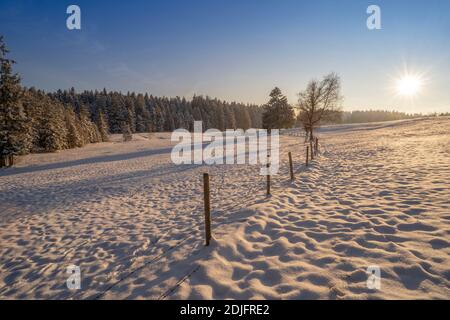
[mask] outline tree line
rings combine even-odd
[[[292,127],[296,123],[300,124],[312,139],[314,130],[323,121],[335,115],[340,109],[340,78],[333,72],[320,80],[311,80],[305,90],[299,93],[299,99],[296,107],[299,111],[296,118],[294,109],[277,87],[272,90],[268,103],[262,106],[223,101],[205,96],[195,96],[189,101],[181,97],[169,98],[131,92],[126,93],[102,91],[86,91],[78,93],[73,89],[49,93],[31,88],[21,88],[20,77],[12,71],[12,66],[15,62],[7,57],[8,50],[0,36],[0,155],[5,156],[25,154],[31,152],[45,152],[77,147],[90,143],[108,141],[108,133],[123,133],[125,141],[130,140],[134,132],[147,132],[172,131],[178,128],[193,130],[194,121],[202,121],[204,130],[215,128],[220,130],[231,129],[265,128],[269,130]]]
[[[423,117],[423,115],[419,113],[407,113],[395,111],[379,110],[357,110],[353,111],[345,111],[341,112],[337,118],[327,123],[345,124],[343,123],[356,123],[375,122],[388,121],[408,119]]]
[[[422,116],[418,114],[409,114],[393,111],[379,111],[375,110],[342,112],[341,79],[336,73],[330,73],[319,80],[313,79],[307,84],[306,88],[298,93],[298,100],[295,106],[290,105],[278,86],[271,91],[268,102],[262,106],[225,101],[207,96],[195,96],[190,100],[178,97],[170,98],[132,92],[125,93],[103,90],[76,92],[74,88],[49,93],[32,88],[21,87],[19,75],[12,72],[12,67],[15,62],[7,57],[8,49],[0,35],[0,167],[5,165],[5,157],[33,152],[50,152],[70,148],[80,147],[86,144],[107,141],[110,133],[122,133],[125,141],[132,140],[132,133],[172,131],[181,127],[193,132],[194,121],[202,121],[204,130],[212,128],[221,130],[232,129],[264,128],[270,130],[298,126],[304,129],[307,138],[313,139],[314,130],[324,123],[350,123],[395,120],[412,118]]]
[[[215,128],[220,130],[242,128],[262,128],[262,107],[255,105],[224,101],[206,96],[195,96],[190,100],[178,97],[170,98],[132,92],[124,93],[112,91],[86,91],[78,93],[73,89],[49,93],[33,88],[21,87],[19,75],[12,70],[15,61],[7,57],[9,51],[0,35],[0,168],[10,156],[26,154],[32,152],[51,152],[64,149],[80,147],[88,143],[107,141],[109,133],[122,133],[125,140],[130,140],[134,132],[149,132],[172,131],[178,128],[193,130],[194,121],[202,121],[204,130]]]
[[[194,121],[202,121],[204,130],[212,128],[221,130],[238,128],[247,129],[251,127],[260,128],[262,123],[261,118],[262,110],[260,106],[233,102],[228,102],[206,96],[195,96],[190,100],[178,97],[173,98],[163,97],[157,97],[152,95],[132,92],[127,93],[102,91],[85,91],[77,94],[73,88],[65,91],[60,90],[47,94],[53,99],[67,106],[71,106],[78,115],[83,108],[89,112],[92,122],[101,115],[105,115],[110,133],[121,133],[128,131],[133,133],[140,132],[153,132],[172,131],[179,128],[183,128],[192,131],[193,129]]]

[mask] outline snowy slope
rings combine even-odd
[[[450,118],[402,122],[376,128],[371,125],[342,130],[328,128],[321,132],[322,154],[308,169],[303,166],[305,152],[301,137],[286,135],[282,137],[282,166],[280,175],[273,178],[273,196],[265,197],[265,178],[258,175],[259,166],[245,165],[198,166],[194,165],[175,166],[170,161],[170,134],[142,135],[129,143],[121,143],[118,136],[111,142],[49,155],[31,155],[20,159],[18,167],[0,171],[0,298],[91,298],[136,299],[233,298],[301,299],[306,298],[450,298],[449,224],[450,214]],[[211,172],[214,242],[208,249],[203,245],[202,172]],[[71,264],[80,265],[82,274],[82,290],[71,291],[66,288],[66,267]],[[366,267],[373,264],[381,266],[382,290],[374,291],[366,288]],[[296,182],[288,182],[287,151],[292,151],[295,164]]]

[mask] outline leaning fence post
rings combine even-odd
[[[294,178],[293,166],[292,159],[292,155],[290,151],[288,154],[289,158],[290,174],[291,179],[293,182]]]
[[[267,195],[270,195],[271,193],[270,186],[271,182],[270,171],[270,155],[267,155],[267,162],[266,166],[267,170]]]
[[[205,242],[206,246],[209,246],[211,237],[211,227],[210,206],[210,191],[209,180],[209,176],[208,172],[203,174],[204,194],[204,202],[205,224]]]
[[[309,146],[306,146],[306,166],[308,166],[309,162]]]

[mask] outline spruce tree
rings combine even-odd
[[[225,109],[225,120],[226,124],[225,125],[226,128],[224,129],[236,129],[236,121],[234,112],[233,108],[231,108],[229,104],[226,104]]]
[[[29,152],[30,144],[30,140],[28,120],[23,107],[21,99],[23,93],[20,84],[20,77],[12,72],[12,65],[16,62],[6,57],[8,51],[1,35],[0,37],[0,156],[21,155]]]
[[[247,109],[247,107],[239,106],[234,107],[236,122],[237,128],[245,130],[249,129],[251,126],[251,121],[249,113]]]
[[[277,86],[270,92],[270,98],[269,102],[265,105],[265,109],[262,120],[263,128],[268,129],[275,129],[288,128],[292,126],[295,122],[295,114],[293,108],[289,105],[286,97],[282,95],[281,91]]]
[[[108,125],[105,118],[104,114],[101,110],[100,112],[97,119],[97,125],[101,139],[102,142],[105,142],[109,140],[109,132]]]
[[[97,135],[96,129],[90,119],[90,113],[86,105],[82,104],[80,107],[80,112],[79,116],[81,128],[81,136],[83,140],[83,144],[85,144],[99,142],[100,139]]]
[[[76,116],[74,111],[69,107],[67,107],[65,111],[65,119],[67,131],[67,137],[66,137],[68,148],[74,148],[83,146],[83,140],[80,135],[79,130],[78,118]]]
[[[51,152],[68,148],[67,139],[67,131],[65,121],[64,109],[62,105],[45,96],[42,96],[41,100],[41,106],[43,113],[39,120],[39,128],[37,134],[38,142],[38,146],[42,151]]]
[[[132,140],[132,132],[130,126],[129,127],[128,123],[124,122],[122,125],[122,129],[123,139],[124,142],[127,142]]]

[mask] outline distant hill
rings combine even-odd
[[[416,113],[412,114],[395,111],[379,110],[357,110],[355,111],[344,111],[337,115],[334,120],[327,122],[333,124],[356,123],[378,122],[383,121],[389,121],[396,120],[409,119],[423,117],[425,115]]]

